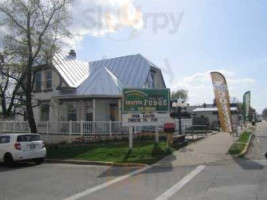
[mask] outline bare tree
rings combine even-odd
[[[14,111],[15,105],[18,105],[22,100],[18,95],[17,93],[19,88],[19,86],[14,80],[9,77],[10,74],[18,79],[20,75],[19,74],[19,73],[14,71],[15,68],[9,66],[9,63],[12,63],[13,57],[8,55],[7,55],[5,51],[4,53],[0,54],[0,96],[1,108],[0,115],[1,115],[5,118],[9,118],[14,116]],[[8,75],[3,75],[6,74]]]
[[[188,91],[183,89],[182,89],[175,91],[171,92],[171,99],[180,99],[184,101],[187,101],[188,99]]]
[[[5,76],[7,81],[14,80],[25,97],[25,104],[29,125],[31,129],[31,132],[36,133],[37,129],[33,113],[32,92],[34,85],[35,75],[34,70],[35,66],[48,64],[51,60],[55,52],[59,50],[60,44],[59,37],[68,36],[67,26],[69,21],[68,5],[69,6],[72,0],[5,0],[0,3],[0,13],[4,14],[5,18],[4,19],[2,25],[7,27],[8,33],[2,42],[2,46],[3,50],[13,57],[11,64],[8,64],[8,70],[4,70],[4,68],[0,68],[1,74]],[[15,75],[8,72],[16,72]]]

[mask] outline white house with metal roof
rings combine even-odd
[[[36,121],[111,121],[121,121],[122,88],[152,88],[159,89],[166,88],[161,70],[155,65],[141,55],[131,55],[122,57],[107,59],[91,62],[86,62],[76,59],[76,52],[72,50],[68,53],[61,53],[55,55],[51,64],[40,67],[36,70],[35,85],[33,92],[33,97],[38,106],[34,108],[34,112]]]

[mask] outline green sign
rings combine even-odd
[[[123,89],[123,112],[153,112],[169,112],[170,97],[170,93],[169,89]]]
[[[244,115],[244,119],[245,121],[249,121],[249,117],[251,105],[251,91],[247,91],[244,95],[243,97],[243,101]]]

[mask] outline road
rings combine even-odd
[[[256,159],[258,160],[265,159],[265,155],[264,155],[267,151],[267,122],[265,121],[261,123],[258,123],[257,126],[257,130],[253,137],[251,145],[251,148],[250,148],[248,153],[246,157],[249,159]]]
[[[256,136],[252,147],[246,159],[216,163],[211,165],[199,165],[179,167],[165,167],[156,165],[145,168],[125,168],[98,166],[92,166],[57,164],[45,164],[37,166],[32,164],[20,164],[10,170],[0,165],[0,200],[7,200],[73,200],[77,199],[84,200],[137,200],[191,200],[195,199],[200,200],[219,200],[223,199],[246,200],[266,200],[267,192],[267,161],[263,156],[267,146],[267,123],[263,123],[258,125]]]

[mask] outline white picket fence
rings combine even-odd
[[[10,133],[15,132],[19,133],[22,132],[22,133],[26,132],[30,132],[30,131],[29,127],[28,122],[9,121],[0,121],[0,133],[7,133],[12,132]]]
[[[114,135],[112,134],[121,135],[128,134],[128,128],[122,126],[122,121],[100,121],[96,122],[86,121],[61,121],[57,122],[37,122],[38,133],[42,134],[53,135],[53,134],[58,135],[81,135],[79,136],[88,135]],[[19,132],[17,133],[24,132],[30,132],[29,126],[27,122],[11,121],[0,121],[0,133]],[[135,132],[154,132],[156,127],[149,126],[135,126]],[[184,132],[187,127],[192,126],[192,119],[182,119],[182,131]],[[179,122],[180,121],[176,120],[176,132],[179,132]],[[163,127],[159,126],[159,130],[163,130]]]

